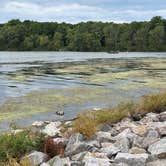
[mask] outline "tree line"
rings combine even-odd
[[[99,22],[82,22],[77,24],[73,24],[52,22],[38,22],[26,20],[25,21],[21,21],[17,19],[11,20],[4,24],[0,24],[0,50],[7,51],[166,51],[166,19],[159,16],[155,16],[150,21],[140,22],[123,23],[119,24],[111,22],[107,23]]]

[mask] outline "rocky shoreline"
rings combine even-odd
[[[73,121],[61,122],[37,122],[37,121],[32,124],[32,129],[39,131],[47,136],[47,142],[45,142],[44,153],[42,152],[35,151],[25,156],[21,159],[22,161],[27,160],[31,162],[33,166],[39,165],[40,166],[166,166],[166,111],[161,113],[148,113],[142,118],[138,121],[134,121],[133,119],[129,118],[125,118],[121,121],[117,123],[113,124],[106,124],[102,126],[100,130],[92,138],[88,138],[81,134],[73,132],[72,125]],[[16,133],[23,131],[18,129],[14,130],[12,131]]]

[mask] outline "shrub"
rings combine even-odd
[[[91,137],[96,132],[98,128],[97,127],[96,115],[92,112],[87,112],[83,114],[81,114],[77,117],[79,118],[75,120],[73,126],[74,124],[74,129],[76,132],[80,132],[80,133],[89,137]]]
[[[39,149],[42,145],[42,140],[40,135],[38,134],[34,134],[37,136],[33,137],[35,136],[29,131],[24,131],[17,134],[7,134],[9,133],[1,134],[0,137],[0,161],[5,161],[9,159],[7,158],[16,158],[18,159],[25,154],[33,150],[35,150]]]
[[[148,96],[144,96],[141,101],[139,107],[139,111],[142,110],[144,110],[142,111],[146,113],[149,112],[155,112],[159,113],[165,110],[166,108],[166,92],[161,92],[163,93],[160,93]]]

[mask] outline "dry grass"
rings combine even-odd
[[[114,108],[105,109],[101,111],[88,111],[77,116],[79,117],[74,121],[74,128],[76,132],[79,132],[89,137],[93,136],[99,128],[100,125],[106,123],[114,123],[118,122],[124,118],[127,117],[136,118],[139,114],[139,117],[141,117],[145,115],[146,113],[150,112],[154,112],[159,113],[165,110],[166,110],[166,92],[162,92],[160,93],[142,97],[140,101],[137,103],[122,103],[117,106]]]
[[[12,158],[10,158],[10,160],[9,158],[7,162],[0,163],[1,166],[31,166],[33,165],[29,162],[31,161],[25,160],[23,162],[19,163],[16,159]]]

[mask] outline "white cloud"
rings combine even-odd
[[[70,16],[70,13],[77,12],[79,13],[84,12],[92,13],[97,11],[101,9],[97,7],[95,7],[89,6],[77,4],[77,3],[70,4],[66,4],[55,6],[46,6],[39,4],[33,3],[21,2],[13,1],[8,3],[4,6],[3,10],[7,12],[12,12],[20,14],[29,15],[35,15],[39,16],[50,15],[57,15],[64,14],[68,13]]]
[[[154,16],[159,15],[165,17],[166,17],[166,11],[165,9],[161,10],[156,10],[158,9],[153,10],[149,10],[141,8],[141,6],[138,6],[134,8],[129,8],[127,9],[122,6],[117,7],[119,8],[115,8],[112,6],[105,6],[105,7],[98,5],[91,5],[75,3],[72,1],[73,3],[61,3],[58,1],[60,3],[36,3],[36,1],[35,0],[30,2],[24,1],[19,1],[15,0],[13,1],[7,1],[2,5],[0,7],[0,15],[7,19],[19,18],[20,19],[25,20],[23,19],[28,19],[40,21],[47,21],[70,22],[74,23],[82,21],[112,21],[120,23],[123,22],[127,22],[137,20],[146,20],[151,18]],[[80,2],[79,0],[76,2]]]

